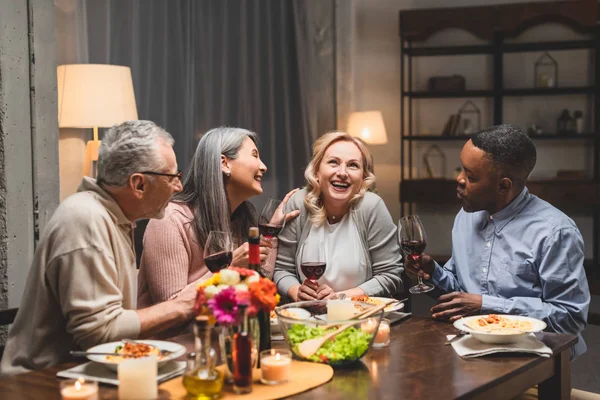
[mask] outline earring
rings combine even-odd
[[[231,175],[231,171],[226,171],[225,173],[227,177],[230,177]]]

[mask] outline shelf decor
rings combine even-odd
[[[446,177],[446,157],[444,153],[438,145],[431,145],[423,155],[423,162],[427,174],[427,178],[432,179],[438,179]]]
[[[548,53],[546,52],[536,61],[534,69],[534,87],[539,88],[552,88],[557,87],[558,81],[558,62]]]
[[[458,120],[457,127],[458,127],[455,131],[457,135],[470,135],[475,133],[481,130],[481,113],[478,107],[471,101],[467,100],[460,108],[458,112]]]
[[[560,135],[570,135],[576,133],[576,123],[574,118],[572,117],[567,109],[564,109],[560,115],[557,120],[557,133]]]

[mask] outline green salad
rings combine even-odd
[[[332,364],[358,360],[367,350],[373,334],[363,332],[359,329],[352,326],[345,330],[326,342],[314,355],[307,359],[311,361]],[[328,330],[318,327],[311,327],[300,324],[294,324],[287,332],[294,354],[299,355],[297,346],[305,340],[321,337],[336,329],[332,328]]]

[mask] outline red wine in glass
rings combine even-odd
[[[204,260],[207,267],[211,272],[215,273],[227,267],[232,263],[233,245],[231,233],[218,231],[211,231],[208,236],[207,240],[204,247]]]
[[[414,264],[418,264],[420,260],[421,255],[426,248],[427,240],[424,227],[419,217],[415,215],[408,215],[401,218],[398,224],[398,234],[400,245],[406,256],[411,258]],[[409,288],[409,292],[413,294],[419,294],[428,292],[434,289],[433,285],[428,283],[424,283],[420,274],[418,276],[418,284]]]
[[[283,224],[269,223],[259,223],[259,227],[260,233],[264,238],[271,239],[279,235],[279,234],[283,228]]]
[[[223,251],[208,256],[204,260],[207,267],[211,272],[215,273],[231,265],[232,259],[232,251]]]
[[[402,240],[401,243],[401,247],[405,254],[410,255],[413,260],[417,261],[420,256],[424,251],[426,247],[426,240]]]
[[[326,269],[326,262],[302,262],[301,267],[302,271],[306,278],[314,283],[317,283],[318,279],[322,277]]]
[[[285,224],[286,214],[285,215],[284,205],[281,200],[270,198],[269,199],[263,208],[259,217],[258,226],[259,226],[260,234],[267,239],[271,239],[279,235]]]

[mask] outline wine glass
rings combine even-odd
[[[408,215],[400,218],[398,225],[398,233],[401,249],[403,250],[407,257],[411,257],[414,262],[418,263],[421,255],[426,248],[427,240],[425,230],[419,217],[415,215]],[[428,292],[434,289],[434,285],[424,283],[421,276],[418,274],[418,284],[410,288],[409,292],[413,294],[419,294]]]
[[[211,272],[215,273],[229,266],[232,261],[233,247],[232,236],[230,232],[214,231],[210,231],[204,249],[204,260],[207,267]]]
[[[301,253],[301,268],[302,272],[311,283],[318,285],[318,279],[322,277],[326,269],[326,262],[323,242],[316,240],[312,240],[308,238],[303,245]]]
[[[262,210],[258,222],[260,233],[262,236],[269,240],[277,236],[283,228],[285,224],[286,216],[282,201],[277,199],[269,198]]]

